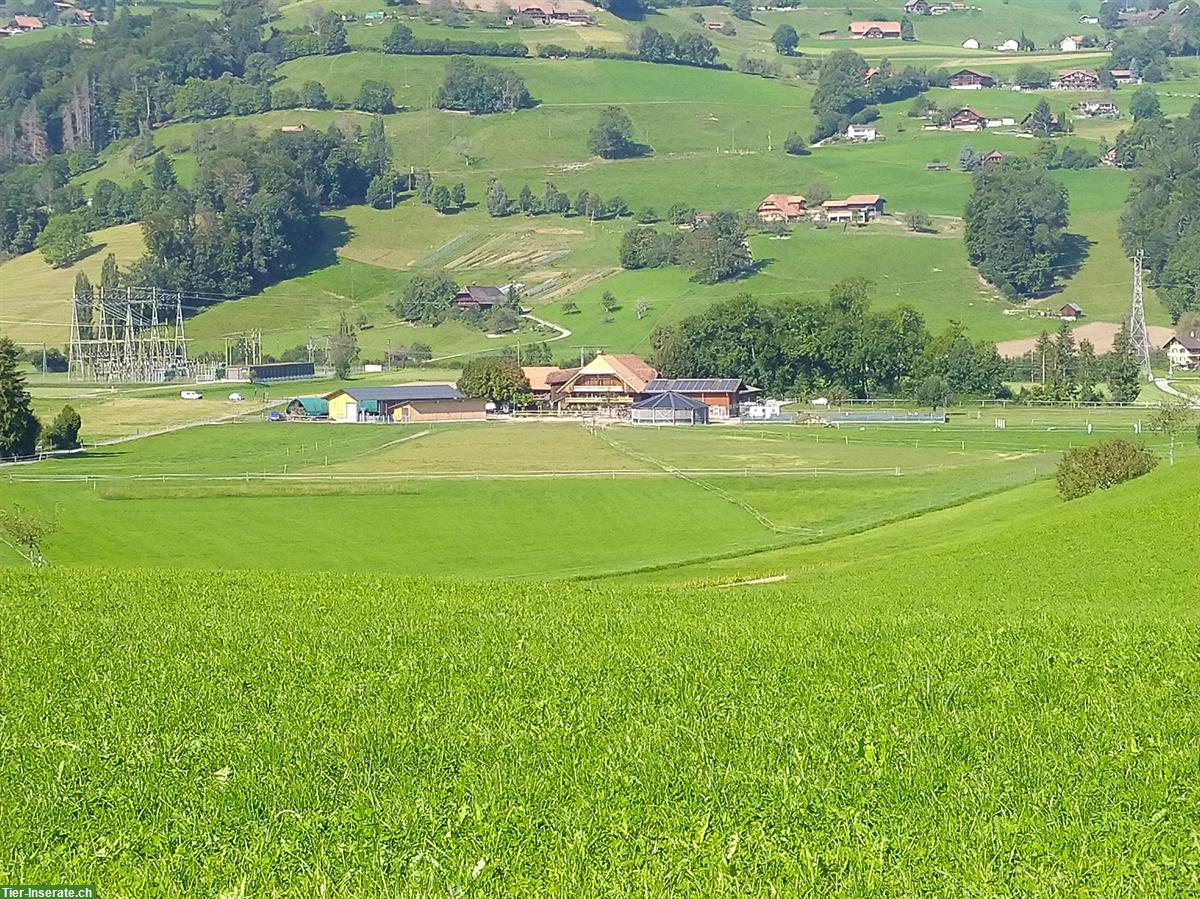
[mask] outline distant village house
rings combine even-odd
[[[504,302],[507,296],[504,291],[497,287],[491,286],[467,285],[460,289],[451,301],[453,306],[458,309],[488,311],[497,304]]]
[[[821,211],[830,223],[856,223],[865,224],[884,214],[885,199],[878,195],[853,195],[843,200],[826,200],[821,207]]]
[[[1174,335],[1164,346],[1172,370],[1200,370],[1200,339],[1193,330],[1186,335]]]
[[[790,195],[774,194],[766,197],[758,206],[756,212],[758,219],[765,223],[790,223],[803,218],[806,213],[806,198],[799,195]]]
[[[1065,90],[1100,90],[1103,86],[1099,76],[1095,70],[1078,68],[1076,69],[1064,69],[1059,72],[1057,80],[1052,83],[1053,88]]]
[[[992,88],[996,86],[996,81],[993,76],[967,69],[963,69],[950,76],[947,83],[949,88],[957,90],[976,90],[986,88]]]
[[[848,28],[851,39],[899,39],[901,35],[901,26],[899,22],[889,21],[871,22],[851,22]]]
[[[948,120],[949,127],[953,130],[968,131],[979,131],[987,127],[988,121],[986,117],[970,107],[965,107],[956,111]]]

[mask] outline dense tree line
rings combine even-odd
[[[687,32],[675,37],[650,27],[646,27],[628,37],[630,49],[639,60],[655,63],[670,63],[704,67],[714,66],[719,51],[706,36],[695,32]]]
[[[1132,257],[1139,249],[1144,251],[1149,276],[1176,321],[1185,313],[1200,310],[1200,102],[1186,116],[1168,123],[1160,119],[1147,120],[1143,135],[1154,135],[1137,150],[1138,168],[1121,218],[1120,233],[1126,252]],[[1122,152],[1119,138],[1118,155]],[[1140,121],[1132,131],[1143,125]]]
[[[850,50],[838,50],[826,56],[819,71],[818,82],[811,102],[812,110],[819,120],[811,136],[814,143],[845,130],[862,111],[875,104],[893,102],[914,97],[938,83],[945,83],[945,74],[932,75],[923,70],[908,66],[897,72],[886,59],[881,62],[876,73],[868,80],[866,76],[870,66],[862,56]]]
[[[354,139],[333,128],[329,133],[307,132],[256,137],[250,129],[214,128],[197,148],[198,174],[190,192],[170,177],[156,178],[149,196],[143,198],[145,213],[142,223],[148,253],[135,267],[132,277],[140,284],[220,295],[244,294],[290,274],[310,260],[321,234],[318,218],[320,209],[362,201],[371,179],[386,162],[380,160],[370,140],[361,148]]]
[[[581,189],[572,197],[560,190],[551,182],[546,182],[543,193],[537,194],[527,185],[523,185],[516,197],[511,196],[503,184],[497,179],[493,178],[488,181],[485,192],[485,204],[489,215],[493,217],[503,217],[520,213],[532,216],[551,214],[586,217],[594,221],[628,217],[631,212],[625,200],[618,195],[605,199],[599,193]]]
[[[520,42],[506,42],[439,39],[418,39],[414,38],[411,28],[403,24],[396,24],[384,41],[383,48],[385,53],[396,55],[455,55],[521,58],[529,55],[529,48]]]
[[[854,279],[833,285],[826,303],[792,300],[766,304],[746,295],[713,306],[676,324],[656,329],[652,337],[655,363],[664,377],[738,377],[774,394],[805,396],[838,386],[859,397],[904,393],[913,394],[931,378],[940,381],[943,395],[996,396],[1003,391],[1000,359],[993,344],[970,341],[957,325],[936,336],[930,334],[920,314],[907,305],[886,311],[871,310],[869,300],[870,282]]]
[[[1040,166],[1027,160],[1010,157],[1001,162],[977,168],[973,176],[973,189],[964,214],[966,246],[969,260],[986,280],[1010,297],[1025,297],[1046,292],[1054,285],[1056,272],[1063,261],[1067,245],[1064,232],[1068,222],[1068,201],[1066,189]]]

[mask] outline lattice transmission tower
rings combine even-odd
[[[1135,255],[1134,266],[1132,305],[1129,323],[1129,329],[1131,346],[1146,381],[1152,381],[1151,360],[1151,345],[1145,318],[1142,272],[1143,264],[1143,252],[1140,248]]]

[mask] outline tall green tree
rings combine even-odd
[[[1063,321],[1060,325],[1054,344],[1054,361],[1053,388],[1055,399],[1062,400],[1070,400],[1076,398],[1078,391],[1078,353],[1074,336],[1067,322]]]
[[[622,108],[615,106],[608,106],[601,113],[599,120],[589,133],[588,142],[589,152],[605,159],[625,158],[639,153],[640,147],[633,138],[633,125],[628,115]]]
[[[529,381],[515,360],[501,356],[486,356],[473,359],[465,365],[457,383],[459,391],[470,397],[483,398],[496,403],[521,403],[528,394],[530,388]]]
[[[1128,403],[1136,401],[1140,394],[1142,380],[1141,369],[1132,345],[1128,322],[1123,322],[1114,340],[1114,345],[1108,361],[1108,385],[1111,398],[1117,402]]]
[[[777,27],[772,36],[772,41],[778,53],[784,55],[791,55],[795,50],[798,45],[799,39],[798,34],[793,26],[785,24]]]
[[[154,190],[161,192],[165,192],[178,185],[178,183],[172,162],[164,151],[156,155],[152,164],[151,183]]]
[[[87,230],[85,220],[80,213],[66,213],[52,216],[46,226],[38,236],[37,245],[46,261],[54,268],[65,267],[78,259],[94,244]]]
[[[381,115],[375,114],[372,118],[366,137],[363,153],[363,166],[374,175],[382,174],[391,168],[392,158],[391,147],[387,139],[384,121]]]
[[[407,284],[400,300],[390,308],[400,317],[409,321],[418,321],[428,324],[436,324],[444,320],[449,311],[451,301],[459,289],[457,284],[445,274],[415,274]]]
[[[969,259],[984,278],[1010,297],[1027,297],[1049,290],[1055,282],[1055,268],[1064,249],[1064,231],[1068,223],[1068,202],[1066,189],[1045,171],[1024,160],[1010,158],[998,164],[981,167],[973,176],[973,190],[965,211],[965,241]]]
[[[76,277],[73,294],[74,314],[75,318],[78,323],[80,337],[87,340],[92,337],[94,290],[90,280],[85,272],[79,272]]]
[[[45,442],[53,450],[71,450],[80,447],[79,435],[81,428],[81,418],[77,411],[71,405],[65,405],[44,434]]]
[[[1048,102],[1044,98],[1039,100],[1031,114],[1028,127],[1031,134],[1037,137],[1047,137],[1053,134],[1057,129],[1057,123]]]
[[[26,388],[24,378],[20,370],[20,351],[9,337],[0,337],[0,459],[27,456],[35,452],[41,427],[32,410],[31,398]]]
[[[116,291],[120,285],[121,278],[115,254],[109,252],[103,261],[101,271],[100,286],[102,293],[107,293]]]
[[[1157,119],[1162,117],[1161,106],[1157,92],[1149,86],[1144,86],[1136,90],[1130,102],[1130,112],[1135,122],[1151,119]]]

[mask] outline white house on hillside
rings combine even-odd
[[[876,128],[872,125],[866,124],[850,124],[847,129],[846,134],[846,138],[851,141],[872,141],[876,140],[877,134]]]
[[[976,50],[980,48],[979,40],[973,38],[969,38],[962,43],[961,48],[966,49]]]
[[[996,50],[1004,52],[1017,52],[1020,48],[1019,42],[1014,39],[1009,39],[995,47]]]

